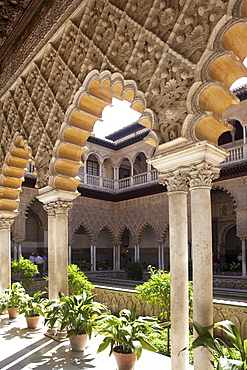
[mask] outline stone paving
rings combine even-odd
[[[96,355],[97,348],[103,337],[97,336],[90,340],[84,352],[75,352],[71,351],[69,341],[58,342],[44,335],[46,330],[41,324],[39,328],[35,330],[27,328],[25,319],[22,314],[16,319],[9,320],[8,315],[0,315],[0,370],[41,369],[62,369],[66,370],[81,369],[116,370],[116,365],[114,356],[108,356],[108,350]],[[136,362],[135,370],[145,370],[158,369],[171,370],[170,358],[144,350],[140,360]],[[190,365],[189,370],[194,369]]]

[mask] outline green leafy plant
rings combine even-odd
[[[69,291],[69,295],[79,295],[83,292],[91,293],[93,286],[88,280],[87,278],[77,265],[73,264],[72,264],[68,266],[68,279]]]
[[[170,321],[171,310],[170,303],[170,274],[162,270],[158,270],[154,267],[149,266],[148,269],[150,276],[149,280],[141,285],[137,286],[136,289],[140,298],[148,302],[153,308],[158,306],[161,310],[159,317],[166,320]],[[191,313],[192,311],[192,294],[193,296],[192,287],[192,283],[188,281],[189,297],[189,307]]]
[[[220,268],[221,271],[224,272],[228,271],[230,267],[229,266],[227,263],[225,263],[221,265]]]
[[[236,326],[231,322],[227,320],[224,321],[218,322],[213,325],[206,327],[204,327],[200,324],[194,321],[192,321],[198,336],[192,343],[192,348],[205,347],[214,357],[212,363],[217,370],[247,370],[247,338],[242,342],[240,334]],[[210,332],[213,328],[217,328],[224,332],[227,335],[228,341],[225,340],[217,336],[213,337]],[[231,342],[231,345],[227,344]]]
[[[37,291],[33,296],[29,296],[27,293],[22,301],[20,307],[20,313],[24,313],[25,317],[32,317],[42,315],[44,315],[45,309],[45,304],[47,301],[47,299],[43,297],[42,296],[47,293],[45,292]]]
[[[13,309],[17,307],[20,307],[24,300],[25,300],[26,294],[25,289],[22,285],[21,283],[17,282],[10,285],[9,284],[4,293],[5,294],[0,295],[0,302],[2,309],[3,312],[9,307]]]
[[[91,338],[92,332],[95,326],[96,326],[97,320],[102,314],[107,312],[107,308],[100,303],[94,301],[94,295],[90,295],[86,292],[83,292],[82,295],[69,296],[65,296],[63,293],[59,293],[60,302],[53,301],[48,310],[46,314],[45,323],[49,323],[52,328],[57,321],[60,325],[60,331],[66,329],[68,333],[67,336],[70,337],[77,334],[88,334],[89,338]]]
[[[156,348],[149,343],[148,336],[147,334],[151,331],[156,331],[160,332],[163,328],[157,323],[157,320],[151,317],[142,317],[137,318],[136,313],[136,307],[135,305],[132,311],[124,309],[119,312],[119,317],[112,315],[106,315],[102,317],[98,331],[99,333],[104,335],[103,342],[99,345],[97,353],[101,352],[110,346],[110,356],[114,351],[120,353],[135,353],[138,360],[142,353],[142,348],[152,351],[156,351]]]
[[[19,260],[15,261],[11,261],[11,272],[12,276],[17,276],[18,280],[20,279],[21,283],[25,288],[29,286],[33,283],[33,281],[32,277],[40,273],[39,272],[37,265],[34,265],[30,260],[23,258],[25,257],[20,256]]]
[[[140,281],[143,279],[143,265],[141,262],[137,261],[128,261],[126,265],[125,270],[127,274],[127,279],[131,280]]]
[[[233,261],[229,266],[229,267],[231,271],[236,272],[240,270],[240,263],[237,263]]]

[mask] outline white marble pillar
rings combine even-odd
[[[18,243],[18,258],[19,260],[21,255],[22,257],[22,243],[20,240]]]
[[[133,186],[133,181],[134,169],[134,165],[131,161],[131,174],[130,178],[131,176],[130,181],[130,185]]]
[[[211,204],[211,181],[219,176],[219,169],[209,166],[205,161],[200,164],[192,167],[190,171],[191,212],[192,243],[193,269],[193,319],[197,322],[204,326],[208,326],[213,324],[213,278],[212,255],[212,227]],[[194,352],[194,370],[211,370],[213,368],[210,362],[212,357],[206,349],[197,348]]]
[[[114,167],[114,189],[119,189],[119,180],[118,182],[119,178],[119,167]]]
[[[11,226],[14,220],[13,216],[8,218],[0,218],[0,262],[1,260],[0,267],[0,294],[4,292],[7,287],[11,282],[11,245],[10,234]]]
[[[103,187],[103,174],[102,167],[102,163],[99,163],[99,169],[100,183],[100,187]]]
[[[13,244],[13,259],[16,261],[18,258],[18,245],[16,241],[14,239]]]
[[[68,212],[70,208],[72,208],[73,204],[72,202],[57,200],[44,205],[44,209],[48,212],[48,264],[49,280],[48,284],[49,292],[49,299],[57,299],[59,291],[67,295],[68,293]]]
[[[70,243],[68,246],[68,262],[69,266],[71,264],[72,252],[72,248]]]
[[[96,247],[95,245],[91,245],[90,247],[90,251],[91,267],[91,271],[96,271]]]
[[[164,245],[161,241],[158,245],[158,268],[162,270],[164,270]]]
[[[187,207],[187,190],[186,175],[177,171],[165,177],[168,191],[169,209],[169,229],[170,251],[170,265],[171,287],[171,352],[172,370],[183,370],[187,369],[189,361],[188,350],[181,352],[183,348],[188,347],[189,339],[189,325],[188,302],[188,244]]]
[[[242,246],[242,276],[245,276],[246,278],[246,238],[241,238]]]
[[[151,163],[159,172],[158,178],[160,183],[167,184],[168,188],[169,206],[169,224],[171,287],[171,317],[172,339],[172,370],[184,370],[188,368],[188,352],[178,354],[184,347],[188,346],[188,250],[187,227],[187,214],[186,183],[190,178],[191,184],[194,189],[191,212],[193,215],[192,225],[194,225],[192,237],[193,246],[193,255],[197,254],[196,249],[200,248],[193,265],[195,273],[194,277],[198,281],[194,281],[196,288],[195,292],[196,296],[200,295],[199,287],[205,289],[207,305],[204,307],[205,297],[201,303],[196,297],[196,302],[194,310],[198,313],[198,317],[203,319],[202,323],[210,321],[209,324],[212,324],[211,309],[214,303],[210,299],[212,293],[209,292],[212,287],[212,248],[209,253],[209,239],[211,235],[209,228],[209,222],[211,226],[211,217],[209,221],[209,211],[211,206],[210,199],[210,187],[202,190],[199,203],[200,188],[198,193],[193,182],[193,170],[192,165],[196,166],[197,171],[200,164],[215,168],[220,162],[224,161],[227,154],[225,150],[214,145],[206,141],[189,143],[185,138],[178,138],[162,145],[162,151],[160,151],[152,158]],[[206,362],[203,360],[200,365],[196,354],[196,365],[195,369],[205,370],[210,369],[210,361]],[[204,269],[200,256],[205,254],[207,257],[203,257],[203,262],[206,262],[210,253],[210,257],[211,263]],[[205,217],[203,217],[204,208],[205,206]],[[205,225],[207,232],[203,231]],[[208,313],[206,307],[210,307]]]
[[[119,270],[121,269],[121,260],[120,262],[121,254],[121,245],[117,245],[116,254],[116,269]]]
[[[139,244],[135,244],[134,255],[135,262],[136,260],[137,262],[140,258],[140,248]]]

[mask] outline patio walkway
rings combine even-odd
[[[69,341],[60,342],[56,341],[51,338],[44,336],[45,328],[41,327],[35,330],[31,329],[27,329],[24,316],[20,315],[17,319],[9,320],[7,315],[0,315],[0,370],[39,369],[61,369],[65,370],[82,369],[116,370],[116,365],[114,356],[109,357],[107,350],[95,356],[99,344],[101,341],[102,337],[98,336],[92,339],[83,353],[77,352],[72,352],[70,348]],[[148,370],[157,369],[170,370],[170,358],[144,350],[140,360],[136,362],[135,370]],[[188,369],[193,370],[192,365]]]

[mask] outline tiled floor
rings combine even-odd
[[[82,369],[116,370],[116,366],[114,356],[109,357],[107,350],[95,356],[99,344],[103,338],[98,336],[89,341],[87,346],[84,352],[72,352],[70,348],[69,341],[59,342],[52,339],[44,335],[45,330],[42,326],[35,330],[31,329],[27,329],[25,318],[21,314],[17,319],[9,320],[7,315],[0,315],[0,370],[39,369],[67,369],[65,370]],[[157,369],[170,370],[170,358],[155,353],[149,352],[144,350],[140,360],[136,362],[135,370],[148,370]],[[190,369],[194,368],[190,365]]]

